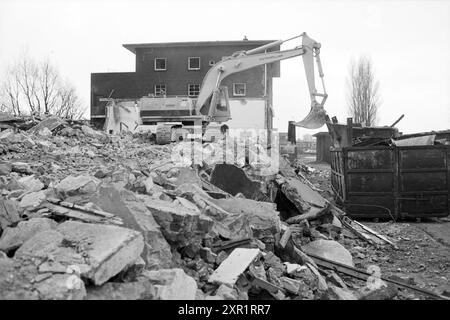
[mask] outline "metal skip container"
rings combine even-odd
[[[331,148],[331,184],[338,202],[342,204],[349,215],[355,217],[400,219],[409,217],[413,218],[442,217],[448,216],[450,212],[450,145],[394,146],[389,146],[347,147]]]

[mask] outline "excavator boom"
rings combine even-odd
[[[213,121],[225,118],[229,113],[225,112],[218,107],[221,94],[220,83],[227,77],[232,74],[253,68],[258,66],[283,60],[302,55],[310,95],[311,103],[310,111],[306,118],[301,121],[295,123],[295,125],[311,129],[319,128],[325,124],[326,113],[324,109],[324,104],[327,97],[323,81],[323,73],[319,55],[320,51],[320,44],[313,40],[304,33],[300,35],[286,40],[279,40],[251,50],[238,52],[228,57],[217,63],[209,70],[204,78],[198,98],[195,107],[198,114],[206,115]],[[268,49],[298,37],[302,37],[302,45],[293,49],[289,50],[270,52],[264,52]],[[315,77],[314,58],[316,61],[322,84],[323,92],[318,94],[315,84]]]

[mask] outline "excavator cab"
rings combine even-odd
[[[230,118],[230,111],[228,89],[226,86],[220,86],[218,89],[214,90],[209,102],[205,104],[204,109],[201,110],[201,113],[206,114],[210,117],[209,121],[218,122],[227,122]]]

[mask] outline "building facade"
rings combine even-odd
[[[117,99],[138,99],[144,96],[188,96],[194,98],[198,95],[204,77],[211,66],[223,58],[236,52],[252,49],[274,41],[270,40],[252,41],[235,41],[193,42],[163,43],[131,44],[122,45],[135,55],[135,72],[91,73],[91,121],[99,126],[104,123],[106,114],[105,108],[106,102],[100,99],[109,97]],[[273,116],[272,99],[273,77],[280,77],[280,62],[261,66],[234,74],[223,80],[221,84],[228,87],[230,102],[231,119],[228,124],[230,128],[237,127],[243,127],[265,129],[272,129],[272,120]],[[267,51],[278,51],[280,47],[274,47]]]

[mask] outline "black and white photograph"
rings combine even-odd
[[[85,300],[154,300],[140,306],[184,319],[255,317],[275,319],[285,310],[300,310],[312,299],[316,316],[325,300],[373,301],[450,300],[450,0],[341,1],[247,0],[0,0],[0,300]]]

